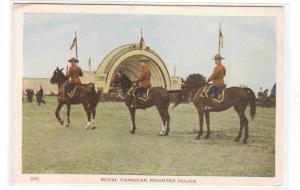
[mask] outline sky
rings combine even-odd
[[[270,89],[275,82],[276,54],[276,17],[233,17],[199,16],[145,15],[120,15],[86,14],[26,13],[24,17],[24,33],[23,40],[24,50],[23,54],[24,72],[24,77],[50,78],[56,67],[66,67],[68,58],[75,56],[75,50],[69,50],[77,30],[79,67],[88,71],[88,59],[92,59],[92,71],[96,70],[104,57],[114,49],[125,44],[138,43],[140,39],[140,29],[143,28],[143,35],[146,45],[159,54],[164,61],[172,77],[174,74],[174,70],[176,66],[176,76],[186,77],[193,73],[199,73],[207,77],[212,73],[215,64],[212,59],[218,50],[218,40],[220,20],[222,24],[222,32],[224,39],[224,46],[221,53],[224,58],[223,63],[227,71],[225,79],[227,86],[245,85],[256,91],[261,87]]]

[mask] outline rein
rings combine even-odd
[[[124,96],[121,95],[120,90],[123,90],[119,88],[117,89],[118,97],[121,98],[123,101],[127,95],[127,92],[125,96],[123,95]]]
[[[194,102],[195,97],[201,92],[203,92],[201,91],[205,88],[204,87],[200,87],[196,93],[193,97],[192,99]],[[190,100],[190,97],[189,98]]]

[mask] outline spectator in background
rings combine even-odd
[[[27,102],[31,103],[33,101],[34,91],[31,89],[27,89],[25,90],[27,97]]]
[[[41,85],[40,88],[36,95],[36,99],[39,106],[41,105],[41,103],[45,104],[47,103],[43,100],[44,96],[44,91]]]

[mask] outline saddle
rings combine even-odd
[[[65,92],[65,96],[68,96],[72,98],[74,95],[74,93],[78,85],[74,85],[67,83],[66,83],[64,87]]]
[[[203,97],[205,97],[212,100],[213,101],[218,102],[216,103],[221,103],[224,99],[224,95],[226,90],[226,86],[222,87],[218,87],[218,92],[212,92],[214,91],[213,87],[214,89],[213,85],[206,85],[201,92],[200,96]]]
[[[131,88],[128,92],[129,95],[133,96],[136,100],[140,100],[144,102],[148,101],[149,99],[149,90],[153,87],[150,87],[146,89],[143,89],[145,90],[141,93],[139,92],[140,90],[140,88],[136,86],[135,86]]]

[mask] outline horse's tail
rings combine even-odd
[[[175,103],[172,107],[172,109],[173,109],[178,106],[178,105],[184,101],[183,97],[182,92],[181,90],[169,90],[168,93],[169,97],[172,96],[170,95],[174,93],[177,94],[175,101]]]
[[[250,107],[250,115],[252,119],[254,119],[256,111],[256,97],[254,92],[249,88],[244,88],[246,91],[248,95]]]

